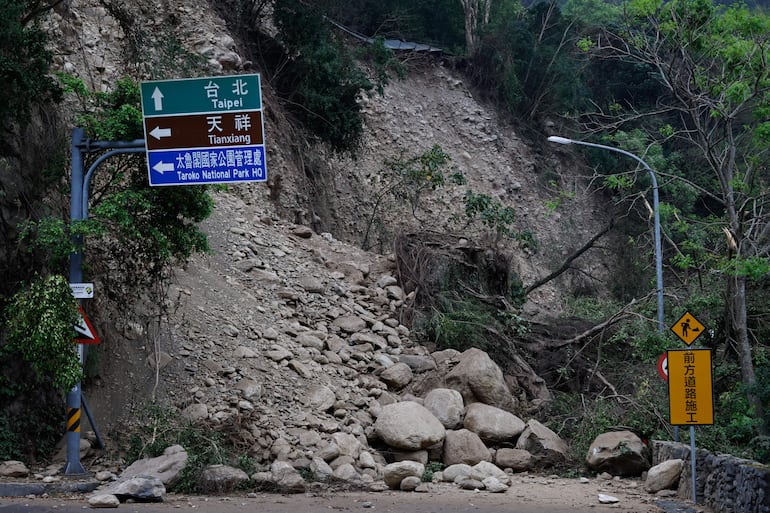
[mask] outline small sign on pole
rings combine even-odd
[[[74,298],[79,299],[89,299],[94,297],[94,283],[69,283]]]
[[[73,325],[74,329],[77,333],[76,337],[72,341],[79,344],[98,344],[102,341],[96,332],[82,307],[78,307],[79,315],[77,322]]]
[[[689,312],[685,312],[675,324],[671,327],[671,331],[687,345],[689,346],[694,343],[697,338],[705,332],[705,327]]]

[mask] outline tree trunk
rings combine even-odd
[[[732,296],[728,301],[729,316],[734,329],[742,380],[747,389],[747,399],[750,405],[754,410],[754,418],[763,419],[763,406],[756,393],[753,389],[756,384],[756,376],[752,358],[752,354],[747,325],[746,277],[738,275],[728,277],[729,282],[728,291]],[[760,425],[759,429],[761,434],[766,434],[767,429]]]
[[[478,25],[478,18],[479,0],[460,0],[463,7],[465,19],[465,33],[466,39],[467,55],[471,56],[475,53]]]

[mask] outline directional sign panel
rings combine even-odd
[[[141,89],[149,179],[150,186],[186,185],[262,181],[267,179],[260,79],[258,74],[142,82]]]
[[[684,350],[671,350],[667,351],[670,418],[670,424],[675,425],[712,425],[714,421],[712,368],[711,351],[707,349],[686,349]]]
[[[705,327],[689,312],[687,312],[680,317],[680,319],[671,327],[671,331],[675,333],[685,344],[689,346],[705,331]]]

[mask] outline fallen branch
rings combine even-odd
[[[593,247],[597,240],[598,240],[612,229],[614,221],[610,221],[610,223],[601,231],[594,236],[584,245],[574,253],[555,271],[543,278],[526,287],[525,292],[527,295],[534,290],[547,283],[555,278],[569,269],[572,262],[578,258],[584,253]]]

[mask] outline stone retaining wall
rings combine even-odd
[[[724,454],[713,454],[703,449],[696,449],[696,475],[697,503],[710,507],[717,513],[770,513],[770,466]],[[653,466],[669,459],[681,459],[685,461],[678,489],[679,496],[692,499],[692,487],[690,446],[675,442],[653,441]]]

